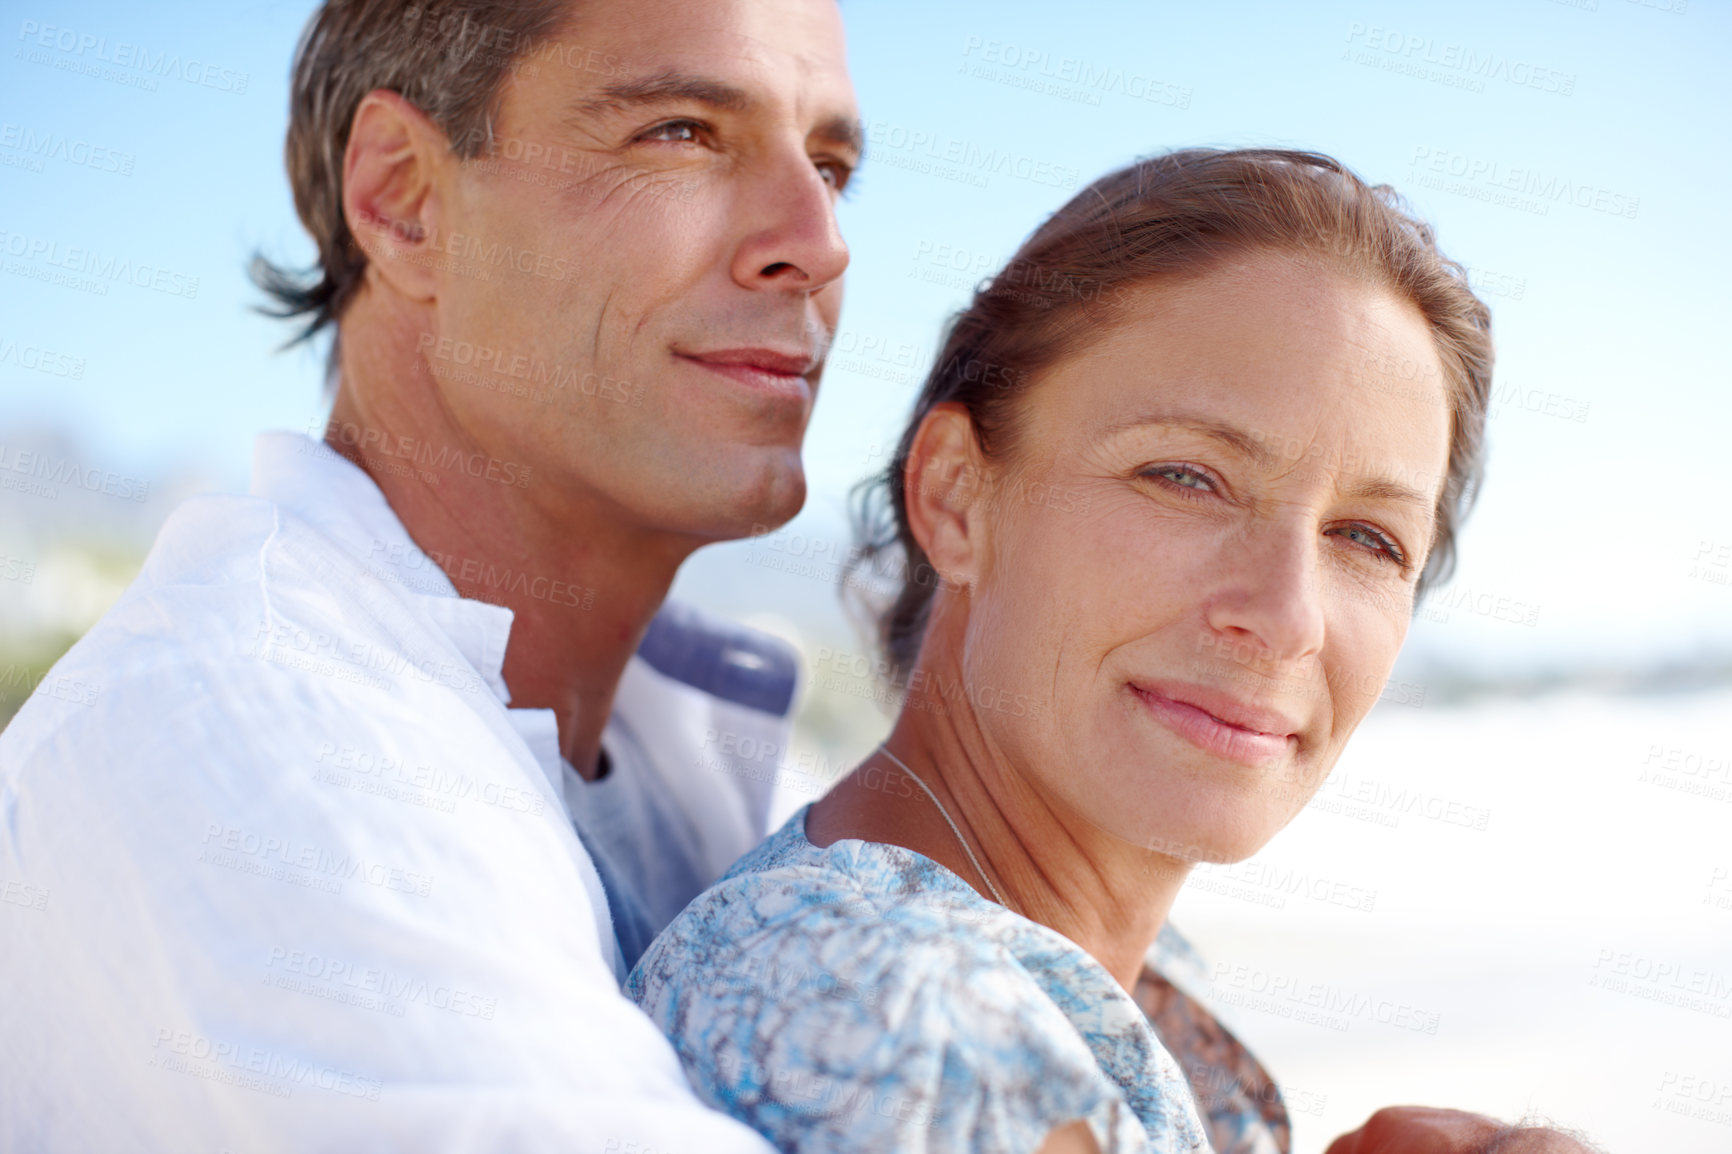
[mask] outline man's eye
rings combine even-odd
[[[815,164],[822,178],[835,192],[842,192],[847,188],[853,169],[850,165],[836,161],[817,161]]]
[[[688,120],[677,120],[661,124],[647,130],[636,138],[639,141],[679,143],[698,143],[704,128],[703,124]]]

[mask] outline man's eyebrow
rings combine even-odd
[[[755,102],[745,90],[723,81],[674,70],[666,70],[649,75],[615,82],[606,86],[595,96],[576,105],[579,114],[592,115],[639,106],[680,101],[689,101],[724,111],[741,112],[750,109]]]
[[[579,115],[593,115],[635,107],[686,101],[729,112],[747,112],[757,103],[747,91],[727,82],[672,70],[666,70],[654,74],[609,84],[600,93],[574,106]],[[865,138],[864,125],[858,118],[836,115],[820,122],[811,132],[813,138],[848,151],[857,158],[863,153]]]
[[[1110,436],[1143,426],[1154,425],[1182,428],[1201,433],[1225,444],[1250,460],[1258,467],[1271,470],[1280,466],[1278,455],[1254,435],[1232,424],[1211,419],[1181,414],[1152,413],[1130,418],[1109,425],[1105,431]],[[1343,496],[1371,500],[1391,500],[1431,510],[1436,503],[1433,496],[1391,477],[1357,475],[1340,489]]]
[[[864,155],[865,133],[863,124],[859,119],[838,115],[820,122],[813,130],[811,135],[819,140],[850,152],[857,160]]]

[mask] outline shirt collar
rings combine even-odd
[[[417,546],[375,482],[364,471],[320,441],[299,432],[265,432],[257,436],[250,493],[286,509],[330,539],[376,577],[398,585],[409,602],[439,629],[489,686],[502,704],[508,705],[511,697],[501,672],[514,613],[508,608],[461,597],[442,569]]]

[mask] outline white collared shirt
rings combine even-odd
[[[501,672],[512,612],[463,597],[413,542],[368,476],[304,435],[260,437],[252,497],[198,497],[171,515],[133,587],[55,667],[0,738],[0,1047],[0,1150],[301,1151],[767,1151],[755,1134],[697,1103],[665,1038],[618,990],[623,965],[592,845],[616,893],[656,928],[762,835],[769,783],[760,759],[781,740],[788,666],[744,639],[670,608],[627,670],[604,741],[615,773],[588,784],[561,761],[552,711],[511,708]],[[559,592],[579,612],[581,593]]]

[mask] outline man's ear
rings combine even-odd
[[[953,402],[936,405],[922,420],[903,468],[904,496],[910,528],[935,570],[949,584],[971,589],[979,575],[985,544],[985,462],[971,417],[966,408]]]
[[[416,301],[432,300],[438,279],[432,260],[415,259],[436,250],[441,237],[439,178],[455,158],[442,132],[420,110],[396,92],[380,88],[364,96],[356,110],[345,154],[342,193],[344,216],[350,231],[368,258],[369,266],[403,296]]]

